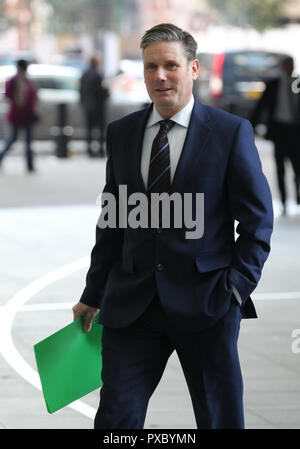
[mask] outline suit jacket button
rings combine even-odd
[[[158,228],[157,231],[158,234],[161,234],[162,232],[162,228]]]
[[[158,271],[162,271],[164,269],[164,265],[162,264],[157,264],[157,269]]]

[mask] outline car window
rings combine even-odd
[[[240,53],[226,54],[225,63],[227,69],[229,69],[237,75],[249,74],[248,75],[254,74],[269,75],[271,71],[277,70],[279,63],[280,59],[280,55],[270,53],[250,52],[242,52]]]
[[[131,60],[125,59],[120,61],[120,69],[121,73],[125,73],[132,76],[136,79],[144,79],[144,72],[143,61],[141,60]]]
[[[56,78],[51,77],[41,76],[42,77],[36,76],[31,76],[32,81],[35,83],[38,89],[42,88],[43,89],[47,89],[70,90],[77,90],[78,88],[78,79],[69,77],[54,77]]]

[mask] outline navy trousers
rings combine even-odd
[[[240,306],[233,297],[228,313],[214,325],[197,333],[185,333],[180,330],[168,319],[161,306],[159,298],[156,296],[148,308],[138,320],[128,327],[117,329],[103,328],[103,364],[102,375],[103,385],[100,391],[100,404],[94,422],[95,429],[143,429],[149,400],[161,378],[168,360],[173,351],[177,352],[189,390],[196,420],[197,428],[215,429],[228,428],[244,428],[243,403],[243,385],[238,354],[237,345],[241,316]]]

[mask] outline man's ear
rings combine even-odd
[[[192,72],[192,76],[194,81],[195,80],[197,79],[199,74],[200,64],[198,59],[196,59],[191,62]]]

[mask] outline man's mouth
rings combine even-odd
[[[171,88],[157,88],[156,91],[159,92],[167,92],[173,89]]]

